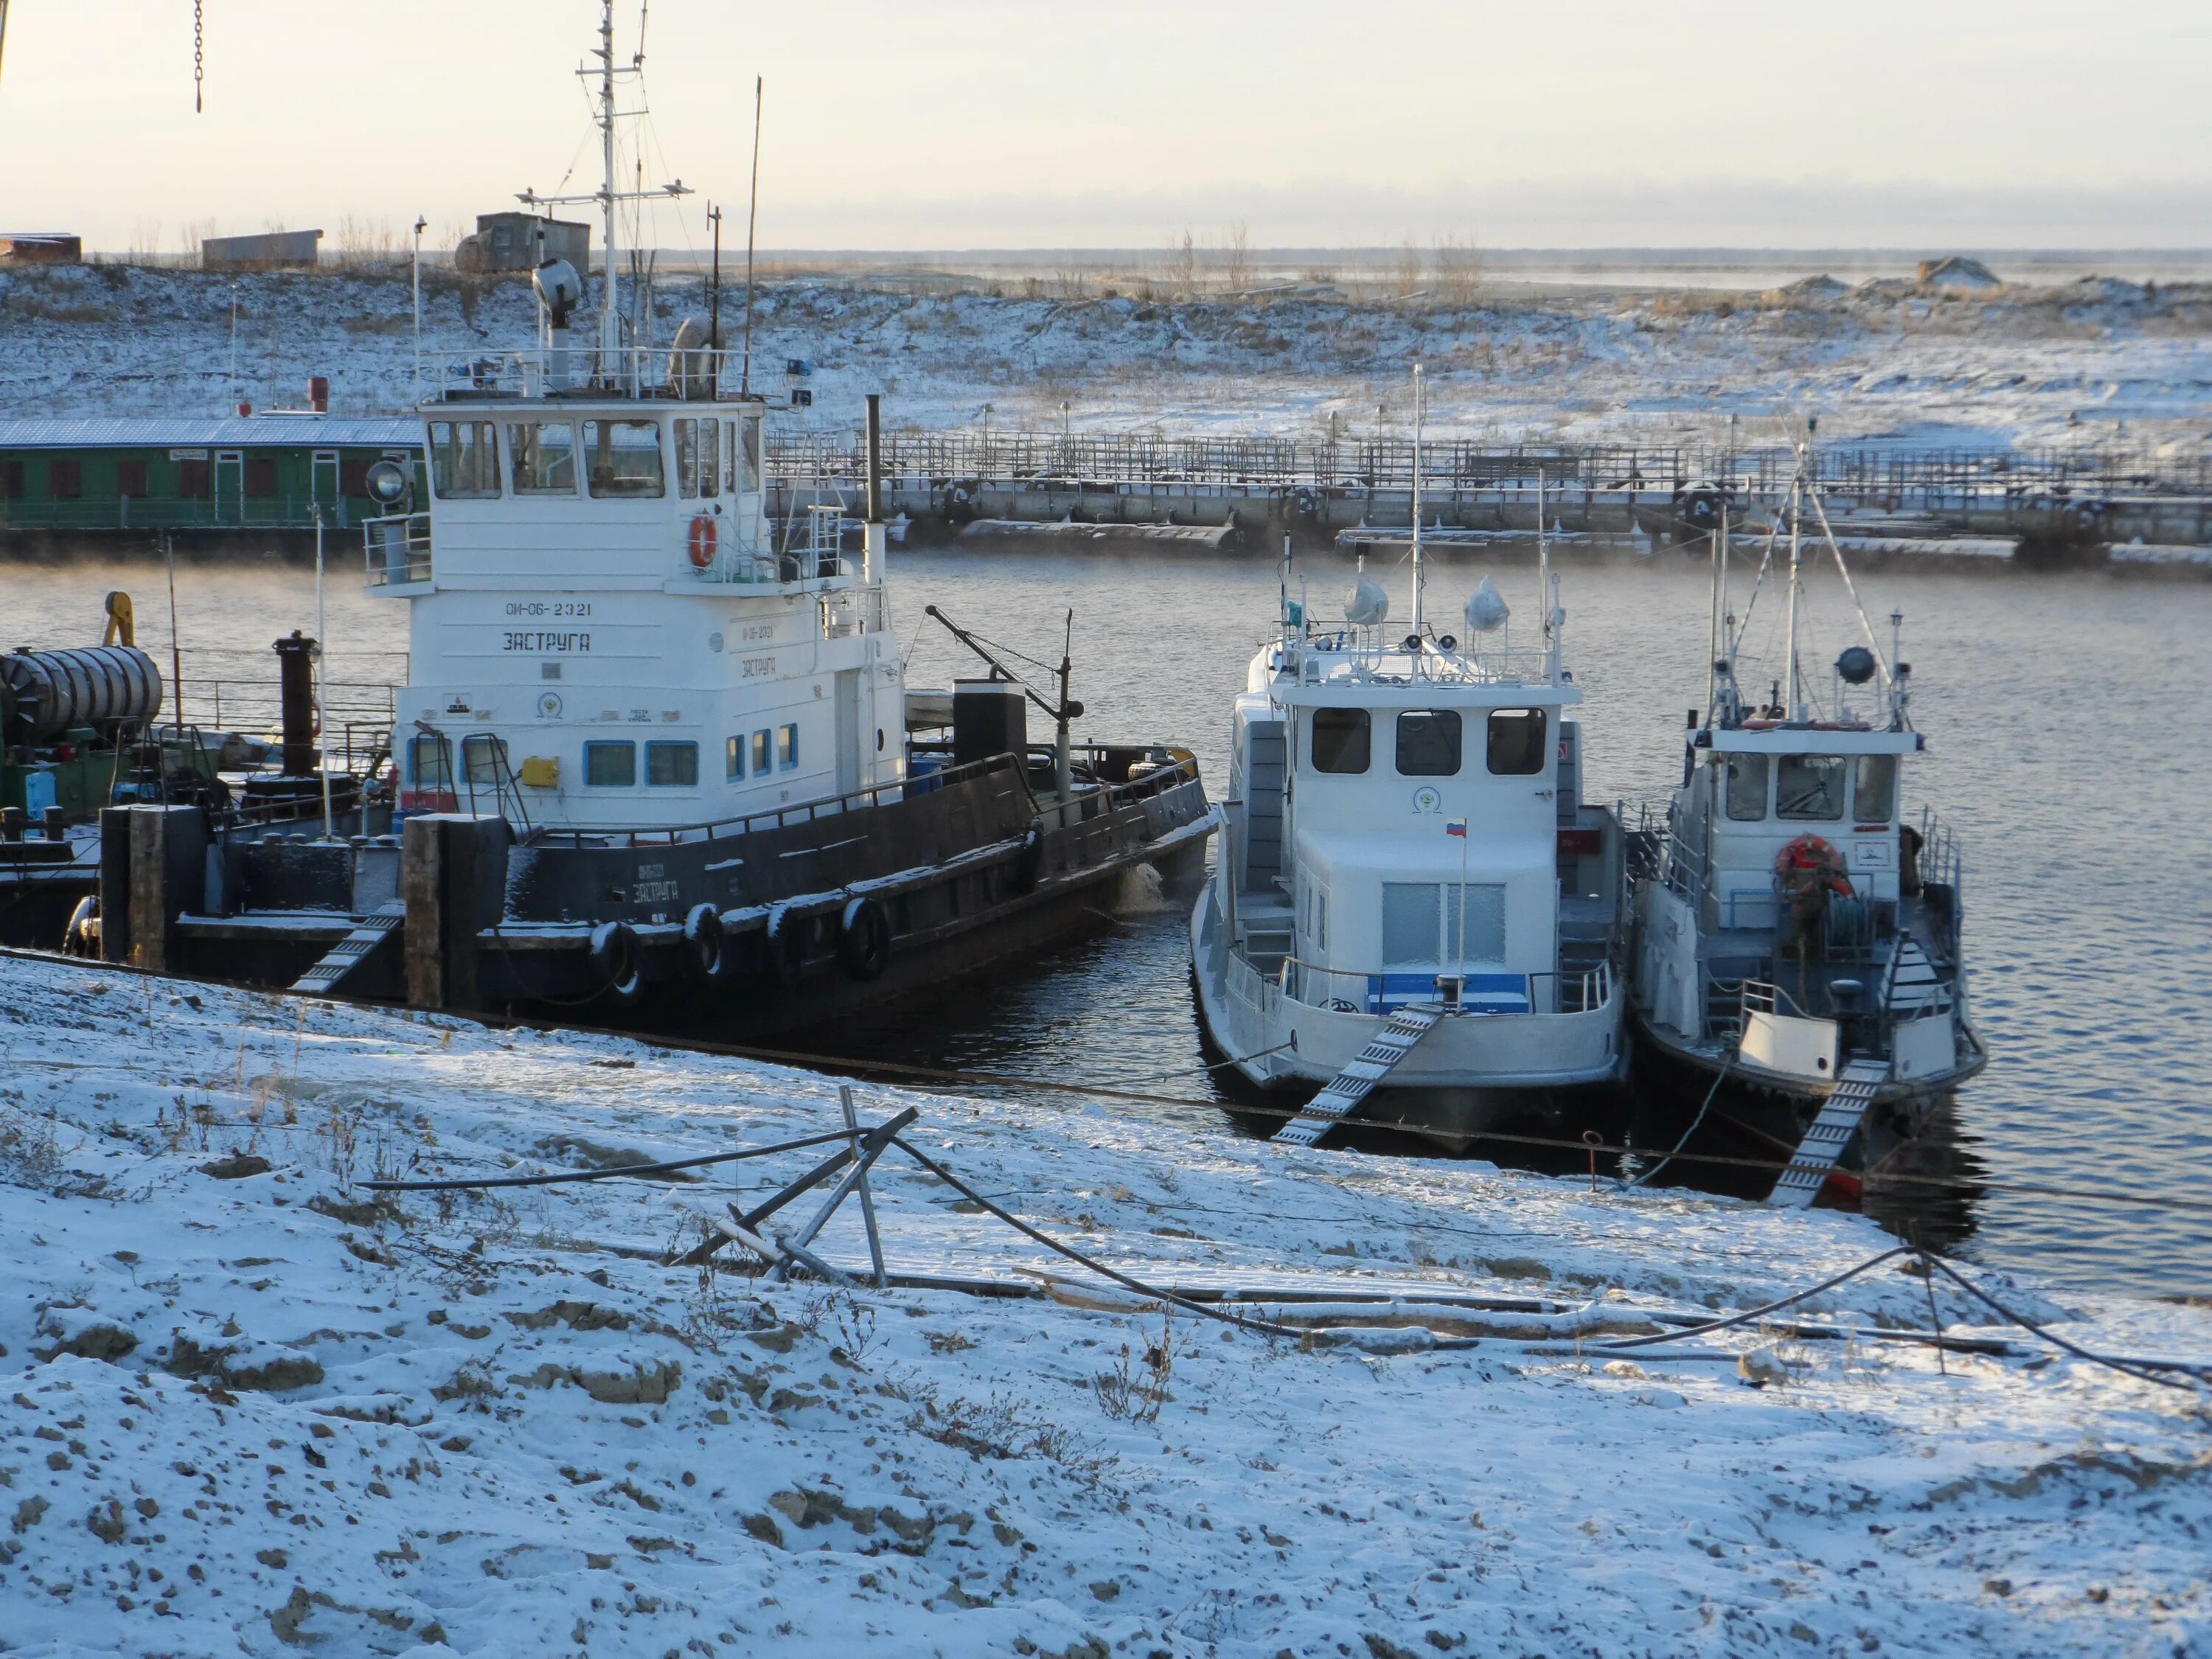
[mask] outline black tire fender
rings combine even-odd
[[[795,988],[804,974],[807,937],[811,921],[781,907],[772,910],[767,927],[767,966],[773,979],[785,988]]]
[[[684,937],[694,970],[703,979],[713,981],[727,976],[729,954],[719,908],[711,902],[703,902],[692,908],[685,918]]]
[[[862,895],[849,899],[841,915],[837,953],[840,965],[848,976],[858,981],[869,982],[879,978],[888,967],[891,953],[892,931],[889,916],[880,902]]]
[[[1033,821],[1025,834],[1023,843],[1013,861],[1013,876],[1015,889],[1018,893],[1025,895],[1034,890],[1042,877],[1044,834],[1041,823]]]
[[[634,927],[625,921],[611,921],[599,924],[591,933],[590,957],[600,976],[604,991],[624,1006],[634,1005],[642,995],[644,986],[639,938]]]

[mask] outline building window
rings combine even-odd
[[[185,459],[178,462],[178,494],[183,499],[206,500],[211,495],[211,465],[206,459]]]
[[[1868,823],[1886,823],[1894,816],[1897,800],[1898,761],[1894,755],[1867,755],[1859,757],[1855,763],[1855,822]]]
[[[149,495],[149,465],[143,459],[118,461],[117,465],[118,494],[140,499]]]
[[[1399,713],[1396,720],[1396,769],[1401,775],[1455,775],[1461,770],[1462,724],[1460,714],[1450,710],[1413,710]]]
[[[1725,805],[1728,818],[1740,822],[1762,821],[1766,817],[1770,760],[1765,753],[1735,753],[1725,757]]]
[[[588,787],[626,787],[636,785],[635,744],[627,741],[596,741],[585,744],[585,782]]]
[[[451,745],[446,737],[417,735],[409,738],[409,770],[416,788],[428,790],[451,790],[453,781]]]
[[[659,497],[665,494],[659,423],[651,420],[588,420],[583,422],[583,443],[587,459],[590,494],[596,498]]]
[[[433,422],[428,424],[434,491],[441,499],[493,498],[500,494],[494,423],[488,422]]]
[[[75,500],[82,497],[81,464],[75,459],[54,458],[50,462],[49,476],[50,495],[55,500]]]
[[[647,783],[655,787],[696,787],[698,781],[698,744],[690,741],[650,741],[646,744]]]
[[[1487,770],[1497,775],[1536,775],[1544,772],[1547,757],[1547,717],[1542,708],[1502,708],[1491,711],[1487,723]]]
[[[786,724],[777,730],[777,762],[779,769],[788,770],[795,769],[799,763],[799,729],[796,724]]]
[[[1776,816],[1784,820],[1827,822],[1840,820],[1844,817],[1845,766],[1841,756],[1784,755],[1780,760],[1776,771]]]
[[[10,459],[0,463],[0,500],[17,501],[24,498],[24,466],[21,460]]]
[[[510,423],[507,429],[513,466],[514,487],[517,493],[574,495],[576,480],[574,428],[567,422]]]
[[[277,491],[276,465],[274,458],[264,456],[247,456],[243,462],[243,493],[249,497],[264,499],[276,497]]]
[[[679,495],[687,499],[713,497],[720,494],[720,422],[715,418],[696,419],[683,416],[673,422]]]
[[[746,775],[745,762],[745,738],[742,735],[730,737],[726,743],[726,779],[732,781],[743,780]]]
[[[1317,708],[1313,713],[1310,745],[1312,765],[1317,772],[1337,774],[1359,774],[1366,772],[1370,765],[1370,726],[1369,713],[1364,709]]]
[[[755,732],[752,737],[752,772],[755,776],[765,775],[772,770],[772,735],[768,730]]]

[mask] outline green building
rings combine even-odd
[[[354,419],[305,413],[221,418],[162,417],[0,420],[0,531],[97,532],[240,529],[296,531],[313,528],[319,505],[326,527],[343,530],[379,514],[364,482],[369,466],[386,456],[419,463],[422,428],[413,418]]]

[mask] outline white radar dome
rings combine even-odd
[[[1473,633],[1488,633],[1504,627],[1510,617],[1510,608],[1488,576],[1485,574],[1477,588],[1466,602],[1464,612],[1468,627]]]
[[[1346,620],[1354,625],[1362,626],[1379,624],[1388,617],[1389,605],[1389,596],[1383,588],[1362,574],[1356,580],[1345,602]]]

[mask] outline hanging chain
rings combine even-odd
[[[195,85],[195,113],[204,113],[203,89],[204,76],[204,35],[203,0],[194,0],[194,55],[193,75]]]

